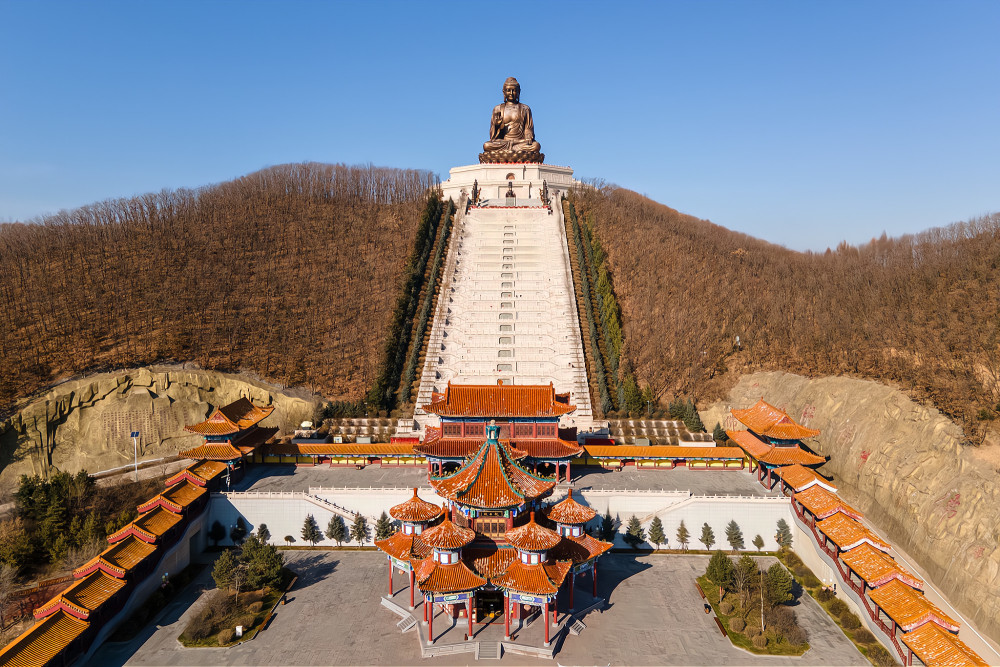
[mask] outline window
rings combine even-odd
[[[511,273],[502,273],[501,276],[501,278],[513,278],[513,274]]]
[[[444,435],[451,436],[461,436],[462,432],[462,425],[458,423],[445,423],[443,426],[443,431]]]
[[[503,240],[503,244],[506,245],[513,245],[514,242],[513,239],[506,238]]]
[[[506,175],[505,180],[510,181],[515,180],[516,178],[515,173],[511,172]]]
[[[504,228],[504,230],[513,230],[515,226],[511,225],[505,225]]]
[[[500,331],[501,333],[508,332],[512,332],[513,330],[513,326],[508,324],[505,324],[500,326]]]
[[[505,232],[504,235],[504,237],[508,237],[512,238],[514,235],[514,233],[512,232]]]
[[[512,364],[498,364],[497,369],[498,372],[512,372]]]
[[[499,314],[499,319],[502,320],[512,320],[513,318],[513,313],[508,312],[504,312]]]
[[[506,309],[512,309],[513,307],[513,302],[501,302],[501,308]]]
[[[514,283],[510,282],[502,282],[501,284],[501,288],[504,289],[504,288],[508,288],[512,289]]]
[[[527,423],[529,424],[515,424],[515,437],[525,437],[530,438],[533,434],[533,424]]]
[[[402,527],[404,531],[402,531],[404,535],[408,535],[413,534],[414,530],[414,528],[412,524],[408,524],[404,523]]]
[[[498,384],[503,385],[511,385],[512,383],[512,379],[510,378],[502,378],[498,379]]]
[[[537,564],[540,562],[541,554],[537,553],[525,552],[521,552],[521,561],[526,564]]]
[[[502,292],[501,294],[501,298],[513,298],[513,296],[512,292]]]
[[[511,345],[512,343],[512,337],[508,336],[503,336],[505,337],[500,337],[499,342],[500,345]]]
[[[537,433],[539,437],[556,437],[556,428],[557,428],[555,424],[537,424]]]
[[[513,357],[512,350],[508,349],[502,349],[498,351],[498,357],[503,358],[508,358]]]
[[[504,269],[513,269],[513,265],[511,264],[503,264],[502,267]]]
[[[458,559],[456,552],[443,551],[435,552],[435,558],[439,563],[444,564],[449,564],[456,563]]]

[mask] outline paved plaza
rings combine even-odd
[[[289,565],[299,573],[300,579],[268,627],[255,639],[236,647],[187,649],[176,640],[190,617],[198,611],[202,591],[212,587],[208,569],[132,643],[104,645],[88,664],[96,667],[117,665],[401,665],[421,663],[431,665],[462,665],[476,661],[471,653],[421,659],[417,632],[401,633],[396,626],[398,617],[378,603],[387,586],[387,567],[384,555],[369,551],[285,551]],[[504,653],[501,664],[574,665],[864,665],[869,664],[821,608],[808,595],[795,607],[808,634],[812,648],[800,658],[756,656],[736,648],[720,633],[711,615],[703,613],[703,603],[694,586],[694,577],[703,572],[709,557],[668,555],[636,556],[614,553],[601,559],[598,595],[609,600],[604,612],[591,612],[583,619],[587,627],[580,636],[564,635],[554,661]],[[454,629],[440,612],[434,622],[439,644],[459,640],[465,623]],[[500,641],[504,626],[497,622],[492,626],[477,626],[477,640]],[[539,621],[519,632],[516,640],[536,644],[542,630]],[[408,599],[402,576],[396,576],[395,602],[405,605]],[[586,603],[589,582],[585,577],[577,584],[577,607]]]
[[[778,492],[768,492],[758,483],[753,475],[745,471],[710,471],[681,468],[670,470],[647,470],[628,468],[619,471],[590,466],[572,466],[572,487],[579,491],[627,489],[631,490],[690,491],[696,495],[732,495],[779,496]],[[366,488],[427,486],[427,472],[425,467],[384,467],[370,465],[361,470],[350,467],[331,467],[322,465],[314,467],[296,467],[292,465],[250,465],[245,478],[234,489],[241,491],[307,491],[311,487],[346,488]]]

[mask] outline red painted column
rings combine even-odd
[[[510,623],[511,607],[509,594],[506,590],[504,593],[504,600],[505,608],[504,612],[505,624],[505,633],[504,637],[506,641],[510,639]]]
[[[423,602],[423,621],[426,623],[428,620],[427,607],[428,607],[427,603],[427,599],[424,595]]]
[[[414,610],[414,571],[411,563],[411,568],[409,572],[409,586],[410,604],[409,606],[410,610]]]
[[[433,618],[434,614],[433,601],[433,597],[432,595],[428,615],[429,613],[429,622],[428,639],[431,644],[435,643],[434,642],[433,629]]]
[[[549,624],[548,620],[549,614],[548,602],[546,601],[543,606],[544,635],[544,645],[547,646],[550,644],[549,633]]]
[[[555,480],[557,484],[559,481],[559,476],[560,468],[558,463],[556,463],[555,466]]]
[[[567,460],[566,467],[566,481],[570,483],[571,477],[571,467],[570,469],[571,463]]]
[[[552,617],[552,622],[553,626],[558,625],[558,592],[553,600]]]
[[[466,609],[468,621],[468,635],[471,640],[473,633],[473,626],[471,613],[472,611],[472,598],[470,597],[466,602]]]

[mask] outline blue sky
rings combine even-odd
[[[22,220],[108,198],[223,181],[277,163],[307,161],[358,163],[431,169],[445,178],[449,167],[474,163],[505,77],[518,77],[548,161],[640,192],[677,209],[792,248],[822,250],[843,240],[858,244],[887,232],[891,237],[1000,210],[1000,59],[996,51],[1000,2],[866,2],[494,3],[16,2],[0,0],[0,221]]]

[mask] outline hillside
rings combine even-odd
[[[269,168],[232,181],[195,190],[178,190],[102,202],[45,218],[37,223],[0,225],[0,405],[8,410],[13,402],[58,379],[92,371],[141,366],[161,361],[193,361],[208,369],[244,371],[288,385],[307,385],[330,397],[355,399],[362,396],[375,375],[379,350],[397,300],[403,268],[412,248],[427,191],[437,180],[430,172],[321,164],[297,164]]]
[[[980,442],[1000,409],[1000,302],[996,298],[1000,284],[1000,214],[896,239],[878,239],[860,247],[843,245],[825,253],[797,253],[683,214],[622,188],[603,187],[575,193],[575,207],[592,225],[606,252],[623,316],[624,352],[640,383],[649,383],[660,396],[697,393],[699,399],[720,399],[739,375],[760,370],[783,370],[806,375],[846,375],[889,383],[933,404],[963,425],[970,440]]]

